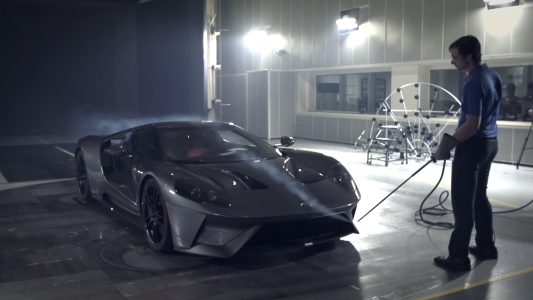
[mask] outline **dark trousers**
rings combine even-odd
[[[486,193],[491,164],[498,151],[498,142],[496,138],[488,139],[473,137],[457,146],[452,164],[452,184],[451,188],[452,204],[455,221],[455,227],[452,233],[448,248],[450,256],[454,258],[463,259],[468,257],[468,248],[474,223],[476,230],[476,245],[483,248],[488,247],[493,247],[493,231],[492,208]]]

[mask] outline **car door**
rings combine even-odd
[[[125,171],[124,176],[129,189],[129,193],[134,204],[138,203],[138,198],[137,191],[143,174],[149,170],[156,162],[158,155],[154,131],[152,128],[146,128],[135,131],[132,144],[133,152],[138,153],[137,155],[127,156],[124,161]]]
[[[115,138],[111,140],[111,145],[124,144],[128,153],[117,157],[112,157],[113,167],[114,171],[107,175],[106,179],[114,188],[119,193],[113,193],[112,198],[113,201],[122,207],[130,210],[134,209],[134,198],[128,183],[126,173],[130,167],[131,161],[135,155],[134,155],[132,150],[133,140],[136,133],[135,131],[131,131],[120,137]]]

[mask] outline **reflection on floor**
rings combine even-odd
[[[134,220],[128,220],[98,202],[77,202],[75,181],[67,180],[0,191],[0,299],[125,299],[159,299],[164,297],[186,299],[403,299],[439,296],[443,299],[526,299],[529,292],[527,285],[533,276],[533,263],[528,258],[533,255],[531,230],[533,208],[510,214],[496,216],[494,220],[500,258],[496,261],[477,261],[472,257],[474,269],[470,272],[448,273],[434,266],[432,260],[433,256],[446,254],[450,231],[416,225],[413,215],[422,200],[439,178],[442,164],[430,164],[357,225],[361,234],[348,236],[334,244],[313,247],[271,248],[242,252],[229,259],[214,259],[177,253],[168,255],[154,254],[147,246],[143,233]],[[323,152],[340,160],[355,178],[363,197],[356,214],[357,220],[426,162],[412,158],[406,166],[399,163],[366,165],[366,155],[349,145],[303,140],[298,140],[294,146]],[[533,181],[533,169],[525,167],[518,170],[512,165],[494,164],[488,191],[495,210],[504,210],[527,203],[533,193],[527,189]],[[437,203],[438,195],[449,188],[449,163],[441,185],[430,199],[428,205]],[[435,221],[453,222],[453,216],[427,217]],[[472,288],[464,290],[465,284],[472,284]]]

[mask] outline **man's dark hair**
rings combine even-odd
[[[459,53],[465,58],[470,54],[475,64],[479,65],[481,62],[481,45],[478,39],[475,36],[469,35],[468,36],[464,36],[460,38],[454,42],[449,46],[449,51],[453,48],[458,48]]]

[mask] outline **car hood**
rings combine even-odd
[[[303,163],[292,158],[285,158],[281,157],[276,159],[209,164],[181,164],[178,168],[190,174],[190,175],[173,173],[174,178],[178,180],[185,175],[189,181],[200,180],[213,186],[219,186],[232,200],[231,211],[224,208],[216,209],[218,214],[251,217],[265,217],[312,213],[320,211],[328,211],[332,209],[354,204],[358,201],[354,193],[344,190],[331,180],[326,180],[326,174],[317,171]],[[209,211],[216,211],[213,206]]]
[[[205,164],[186,165],[186,168],[208,179],[229,190],[236,189],[263,189],[274,186],[296,183],[308,184],[318,182],[325,179],[325,174],[316,171],[302,163],[290,158],[284,158],[283,157],[268,160],[244,161],[227,163]]]

